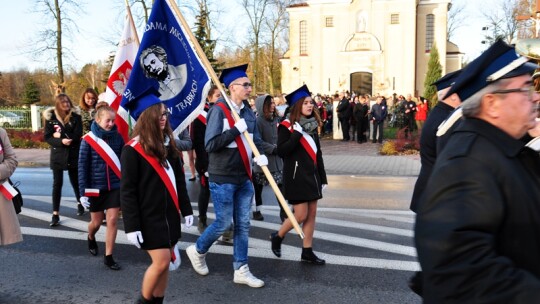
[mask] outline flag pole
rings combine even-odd
[[[130,25],[132,29],[133,33],[135,37],[135,41],[137,45],[138,48],[140,44],[140,42],[134,22],[133,17],[131,12],[130,7],[128,0],[125,0],[127,13],[129,18],[128,22],[130,22]]]
[[[219,89],[230,108],[233,108],[230,100],[227,95],[216,74],[202,49],[190,29],[188,25],[175,2],[176,1],[166,0],[173,9],[182,26],[187,34],[195,49],[205,68],[209,73],[214,83]],[[295,230],[302,239],[304,238],[304,234],[297,221],[290,209],[283,196],[272,175],[266,166],[261,166],[261,167],[279,202],[283,208]],[[249,135],[248,131],[244,131],[245,137],[255,157],[261,156],[253,141]],[[236,111],[231,111],[235,121],[238,121],[240,118]]]

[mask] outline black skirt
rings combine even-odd
[[[114,189],[109,191],[105,190],[100,190],[99,196],[95,197],[89,197],[90,207],[90,212],[98,212],[103,211],[110,208],[120,208],[120,189]]]

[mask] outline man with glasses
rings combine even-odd
[[[418,208],[415,230],[415,241],[419,261],[423,271],[423,291],[424,303],[536,303],[540,297],[540,185],[540,160],[539,153],[527,147],[521,139],[536,126],[537,106],[540,95],[533,91],[531,74],[538,66],[518,56],[513,47],[498,41],[464,69],[446,95],[457,93],[462,99],[463,120],[451,135],[445,148],[438,156],[431,176]]]
[[[224,69],[221,74],[220,79],[229,90],[232,109],[221,97],[209,111],[207,117],[207,126],[205,134],[205,147],[209,156],[208,172],[209,176],[208,181],[216,215],[216,220],[204,231],[195,244],[188,247],[186,251],[194,269],[199,275],[207,275],[209,271],[205,260],[207,252],[212,245],[226,230],[234,220],[234,244],[233,254],[234,282],[256,288],[264,286],[264,282],[251,274],[248,265],[248,246],[251,206],[254,189],[251,180],[251,159],[252,153],[243,132],[247,131],[261,152],[262,144],[257,128],[255,115],[251,109],[245,102],[249,97],[252,91],[252,86],[246,73],[247,63],[240,66]],[[254,159],[259,166],[264,166],[268,164],[266,156],[262,155]],[[235,110],[241,119],[235,122],[230,112]]]

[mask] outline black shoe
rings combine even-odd
[[[81,203],[78,203],[77,207],[78,209],[77,215],[80,216],[84,215],[85,211],[84,206],[83,207]]]
[[[115,262],[112,255],[105,255],[104,258],[104,264],[112,270],[119,270],[121,269],[120,265]]]
[[[193,177],[188,179],[190,181],[195,181],[196,179],[196,178],[194,175]]]
[[[98,246],[94,236],[94,240],[91,240],[88,235],[87,239],[88,243],[88,249],[91,255],[96,256],[98,253]]]
[[[310,263],[316,265],[323,265],[325,264],[325,260],[321,259],[316,256],[312,250],[312,248],[303,248],[302,251],[301,257],[301,261],[304,262]]]
[[[272,252],[278,257],[281,257],[281,244],[283,240],[283,238],[279,237],[278,233],[276,232],[275,232],[270,235],[271,245]]]
[[[422,280],[422,272],[417,272],[409,279],[408,283],[408,287],[414,292],[420,296],[422,296],[423,291]]]
[[[376,143],[377,141],[376,140],[372,140],[372,143]]]
[[[205,217],[199,216],[199,218],[197,226],[198,231],[202,234],[208,226],[207,223],[207,218],[208,217],[204,216]]]
[[[153,299],[149,300],[145,299],[142,295],[136,300],[135,304],[149,304],[154,303]]]
[[[50,223],[50,227],[54,227],[59,225],[59,215],[54,215],[53,213],[52,218],[52,219]]]
[[[253,212],[253,220],[262,221],[264,221],[264,217],[261,213],[260,211],[257,211]]]

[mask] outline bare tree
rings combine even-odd
[[[447,41],[451,41],[457,29],[466,25],[467,25],[467,17],[464,12],[465,6],[463,5],[458,5],[453,3],[449,5],[448,19],[447,26]]]
[[[263,30],[263,25],[266,18],[266,10],[270,1],[271,0],[241,0],[241,4],[245,10],[248,16],[250,23],[252,32],[251,43],[251,47],[253,55],[252,67],[253,73],[254,92],[258,92],[261,87],[260,83],[261,81],[259,76],[260,72],[259,61],[260,45],[260,41]]]
[[[493,44],[497,39],[501,39],[510,44],[517,35],[518,27],[518,23],[517,16],[519,15],[518,8],[518,0],[504,0],[493,3],[490,9],[486,9],[483,13],[487,23],[485,39],[483,43]]]
[[[269,32],[269,46],[268,51],[269,57],[267,61],[266,68],[268,77],[267,78],[268,83],[267,84],[268,92],[273,95],[274,94],[274,90],[280,87],[280,72],[279,55],[285,51],[285,48],[280,48],[280,37],[281,35],[287,27],[287,19],[286,8],[292,2],[288,0],[272,0],[270,3],[270,9],[265,20],[266,26]]]
[[[64,57],[70,54],[64,40],[65,37],[71,37],[73,32],[78,31],[76,24],[71,17],[76,14],[81,10],[81,6],[80,1],[70,0],[36,0],[36,12],[44,16],[42,30],[39,31],[37,39],[32,43],[31,52],[35,58],[44,58],[41,56],[52,56],[44,59],[47,60],[54,56],[56,60],[56,71],[58,75],[58,79],[61,83],[65,81],[64,70]]]

